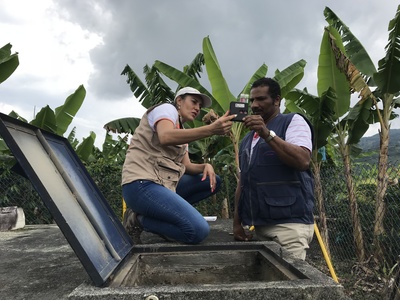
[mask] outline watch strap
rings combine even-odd
[[[276,136],[275,132],[271,131],[270,130],[270,135],[264,140],[268,143],[269,142]]]

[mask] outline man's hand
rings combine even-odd
[[[253,236],[252,234],[247,235],[242,225],[238,224],[233,226],[233,231],[234,239],[237,241],[248,241],[252,240]]]
[[[269,136],[269,131],[266,126],[265,123],[264,119],[259,115],[250,115],[245,117],[243,122],[245,127],[256,132],[257,132],[260,137],[265,138]]]

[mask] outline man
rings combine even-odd
[[[252,239],[252,234],[247,234],[241,225],[246,225],[255,230],[258,240],[274,240],[291,253],[296,258],[305,259],[308,246],[312,239],[314,231],[313,207],[314,203],[314,186],[312,174],[309,169],[312,149],[312,127],[308,120],[298,114],[280,114],[280,107],[281,98],[279,84],[271,78],[263,78],[254,82],[251,88],[249,101],[251,105],[252,115],[244,117],[244,126],[250,129],[249,133],[245,136],[240,145],[239,156],[240,175],[235,195],[235,211],[233,227],[235,240],[246,241]]]

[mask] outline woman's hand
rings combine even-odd
[[[211,126],[213,135],[225,135],[229,133],[231,129],[233,123],[232,119],[235,118],[236,115],[229,115],[229,111],[227,111],[223,116],[219,118],[211,124],[208,126]]]
[[[204,181],[207,177],[207,176],[209,177],[211,192],[215,192],[214,191],[216,187],[216,175],[214,170],[211,164],[206,163],[204,166],[202,181]]]

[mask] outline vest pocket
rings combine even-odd
[[[287,219],[304,216],[304,208],[301,191],[300,182],[296,182],[288,183],[266,183],[257,185],[257,191],[260,207],[260,213],[261,217],[274,220]]]
[[[174,191],[175,191],[176,186],[180,178],[180,171],[173,168],[164,162],[162,161],[158,161],[156,166],[155,167],[156,171],[155,169],[157,175],[163,186]]]

